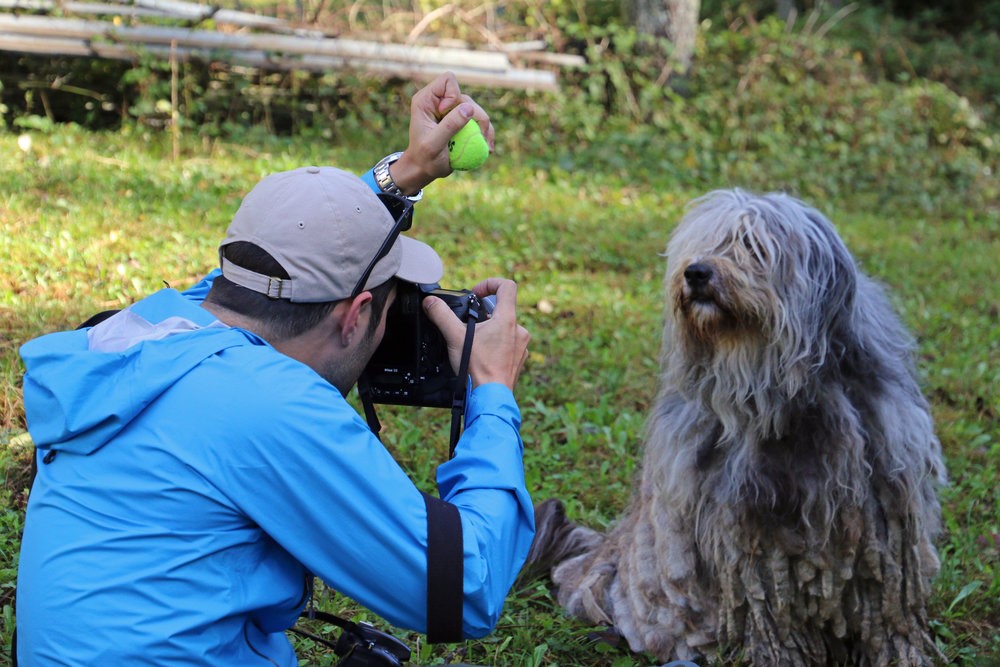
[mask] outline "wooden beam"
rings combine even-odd
[[[218,50],[181,46],[177,46],[173,55],[180,61],[199,60],[209,62],[225,62],[232,65],[252,67],[267,71],[295,71],[329,72],[357,70],[379,77],[429,81],[446,70],[452,71],[463,84],[500,88],[556,91],[558,87],[554,73],[542,70],[528,70],[512,69],[501,72],[494,72],[455,65],[444,66],[435,64],[377,61],[321,55],[287,56],[261,50],[248,49],[221,54]],[[23,53],[91,57],[129,61],[135,61],[142,51],[164,59],[171,57],[170,45],[122,44],[78,37],[50,36],[9,33],[0,31],[0,50]]]
[[[386,60],[395,62],[449,65],[457,63],[498,72],[512,68],[508,58],[504,53],[430,47],[415,47],[377,42],[308,36],[288,36],[250,33],[238,34],[170,27],[146,26],[116,26],[109,22],[0,14],[0,30],[11,33],[89,39],[106,38],[112,41],[155,45],[176,42],[182,46],[207,49],[244,50],[261,50],[304,55],[320,55],[369,60]]]
[[[221,8],[213,5],[204,5],[178,0],[132,0],[135,6],[164,12],[169,15],[190,20],[200,21],[210,18],[216,22],[249,27],[269,28],[284,27],[288,26],[287,22],[278,18]]]
[[[215,23],[290,32],[309,32],[313,34],[323,34],[316,31],[298,31],[287,24],[284,20],[267,16],[183,2],[155,0],[136,0],[134,4],[87,2],[44,0],[0,0],[0,9],[50,13],[56,11],[73,14],[104,15],[114,15],[138,17],[160,17],[188,21],[200,21],[211,18]]]
[[[0,9],[28,12],[39,12],[50,13],[57,10],[71,14],[78,14],[138,17],[169,17],[161,11],[131,6],[101,3],[67,2],[58,4],[52,0],[0,0]]]
[[[72,0],[53,6],[58,0],[0,0],[0,5],[22,9],[55,7],[100,10],[118,7],[139,12],[158,12],[157,16],[198,20],[209,17],[218,22],[220,17],[248,22],[265,18],[267,32],[228,33],[173,26],[117,25],[110,21],[61,18],[0,12],[0,50],[24,53],[95,57],[134,61],[144,52],[165,59],[169,58],[171,45],[176,46],[175,57],[181,60],[197,59],[209,62],[224,62],[267,70],[301,70],[326,72],[342,69],[365,71],[377,76],[429,80],[445,71],[453,71],[461,82],[473,85],[522,89],[557,90],[556,74],[550,70],[515,67],[507,53],[445,47],[415,46],[329,37],[317,32],[294,31],[290,34],[273,34],[278,27],[285,33],[293,29],[282,21],[239,12],[222,13],[227,10],[176,0],[134,0],[135,5],[123,5],[76,2]],[[549,65],[579,65],[579,57],[548,54]],[[526,45],[512,49],[511,55],[518,61],[532,59]]]

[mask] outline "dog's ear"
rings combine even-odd
[[[814,210],[807,210],[807,216],[814,227],[811,244],[809,274],[820,280],[823,302],[817,305],[833,315],[852,310],[857,287],[857,277],[858,269],[852,256],[830,221]]]
[[[813,305],[819,318],[820,334],[824,334],[828,342],[827,354],[834,365],[840,363],[849,349],[856,347],[859,343],[854,335],[857,330],[855,305],[858,287],[858,268],[852,256],[830,221],[817,211],[807,208],[806,215],[813,227],[809,257],[809,273],[816,281],[819,292]]]

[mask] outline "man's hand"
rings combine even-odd
[[[409,132],[409,144],[400,159],[391,165],[390,172],[393,180],[404,194],[414,194],[437,178],[445,177],[452,173],[448,155],[448,141],[472,118],[476,119],[491,150],[493,149],[495,132],[487,114],[469,95],[462,94],[454,73],[446,72],[417,92],[411,100],[411,112]]]
[[[496,294],[496,306],[490,319],[476,325],[469,368],[474,386],[497,381],[513,390],[528,355],[528,344],[531,336],[525,328],[517,324],[516,317],[517,286],[514,281],[500,278],[490,278],[473,287],[473,292],[480,298]],[[467,327],[442,300],[432,296],[423,298],[423,306],[428,317],[440,330],[448,345],[449,359],[454,370],[458,370]]]

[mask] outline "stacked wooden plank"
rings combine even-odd
[[[557,87],[556,73],[550,69],[533,69],[516,66],[508,52],[406,45],[330,37],[318,31],[297,29],[281,19],[175,0],[133,0],[129,4],[36,0],[0,0],[0,47],[0,51],[132,60],[143,52],[180,61],[196,59],[274,70],[331,71],[341,69],[356,69],[384,76],[428,80],[447,70],[454,71],[462,83],[495,87],[550,90]],[[167,19],[191,25],[210,20],[214,27],[226,26],[227,30],[182,27],[175,25],[142,25],[142,19]],[[49,16],[57,10],[59,14],[110,16],[112,20],[69,18]],[[512,49],[518,58],[524,54]]]

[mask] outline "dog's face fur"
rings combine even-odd
[[[698,392],[727,392],[738,403],[756,407],[758,418],[773,404],[787,402],[810,384],[808,377],[842,362],[843,350],[850,348],[859,275],[852,257],[831,223],[819,212],[784,194],[752,196],[739,190],[713,192],[698,201],[675,230],[668,245],[665,284],[667,303],[664,339],[666,381],[693,396]]]
[[[668,249],[667,286],[672,312],[667,316],[677,319],[688,342],[710,349],[739,341],[761,345],[780,344],[804,352],[809,345],[807,338],[826,338],[831,314],[850,308],[855,286],[855,267],[849,252],[829,222],[821,214],[784,195],[751,198],[738,190],[714,193],[698,201],[673,234]]]

